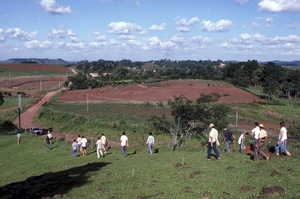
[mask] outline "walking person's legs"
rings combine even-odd
[[[257,146],[256,148],[254,144],[254,161],[257,161],[258,159],[258,149]]]
[[[125,148],[125,146],[122,146],[121,148],[123,158],[124,157],[126,157]]]
[[[211,158],[211,153],[212,147],[211,146],[211,142],[208,142],[207,151],[207,159],[210,160]]]
[[[231,141],[227,141],[226,140],[225,145],[226,152],[230,152],[230,146],[229,148]]]
[[[76,149],[72,151],[72,152],[74,159],[77,155],[77,149]]]
[[[219,153],[217,149],[216,142],[214,142],[213,145],[213,149],[215,153],[217,159],[220,159],[220,157]]]
[[[262,143],[259,143],[258,148],[258,153],[263,156],[267,161],[269,158],[263,150],[264,144],[264,142],[260,142]]]
[[[152,144],[148,144],[148,150],[151,155],[153,154],[152,149]]]

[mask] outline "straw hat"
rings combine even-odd
[[[263,124],[259,124],[260,129],[261,128],[264,128],[264,125]]]
[[[212,122],[210,125],[209,123],[209,128],[215,127],[214,126],[214,124]]]

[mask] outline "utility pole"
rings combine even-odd
[[[87,113],[89,110],[89,105],[88,92],[87,94],[87,100],[86,98],[87,104]]]
[[[236,115],[236,127],[238,124],[238,113],[239,115],[238,111],[238,107],[237,106]]]
[[[21,107],[22,109],[21,104],[21,94],[18,94],[18,107],[19,121],[19,130],[21,130]]]

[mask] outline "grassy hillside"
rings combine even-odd
[[[0,176],[0,198],[40,198],[44,197],[61,198],[118,198],[122,199],[143,198],[163,198],[167,199],[198,198],[300,198],[300,189],[298,181],[300,177],[299,159],[294,157],[289,158],[284,156],[273,157],[268,161],[261,159],[257,162],[251,161],[251,154],[233,152],[228,154],[222,151],[220,161],[214,159],[210,161],[206,160],[206,148],[190,148],[187,142],[187,146],[173,153],[166,146],[156,145],[154,149],[158,152],[151,155],[147,154],[145,145],[138,147],[128,147],[126,158],[122,158],[120,148],[112,148],[104,158],[100,159],[96,157],[95,148],[88,147],[88,156],[80,156],[74,159],[71,154],[71,143],[63,141],[55,142],[52,146],[52,150],[47,151],[43,137],[36,137],[23,133],[21,145],[17,145],[14,134],[10,135],[1,135],[0,144],[1,148],[0,154],[2,158]],[[131,139],[129,134],[129,144]],[[158,142],[160,137],[156,137]]]
[[[228,115],[230,122],[230,127],[237,136],[256,121],[264,122],[268,126],[267,130],[270,134],[265,147],[271,157],[268,162],[260,157],[258,162],[253,162],[253,152],[247,153],[240,153],[233,149],[231,153],[224,153],[224,145],[218,146],[221,157],[220,161],[213,159],[209,161],[206,158],[206,147],[201,140],[189,139],[173,153],[170,148],[171,137],[154,131],[155,141],[154,152],[152,156],[147,153],[145,144],[148,132],[154,129],[147,121],[150,116],[166,114],[171,119],[169,109],[161,104],[153,105],[149,103],[139,104],[104,103],[78,104],[57,104],[54,99],[51,103],[45,104],[39,114],[37,122],[42,126],[51,127],[62,133],[82,134],[89,138],[88,155],[74,158],[71,154],[71,142],[63,138],[53,140],[52,150],[48,151],[43,137],[36,137],[29,133],[23,133],[21,145],[17,145],[16,138],[16,132],[2,128],[0,134],[0,155],[2,159],[0,163],[0,198],[80,198],[137,199],[155,198],[174,199],[187,198],[191,199],[206,198],[252,198],[283,198],[292,199],[300,197],[299,179],[300,175],[299,161],[300,155],[299,142],[291,139],[288,140],[288,148],[293,157],[286,157],[283,153],[278,157],[271,152],[276,143],[279,121],[283,120],[290,124],[299,123],[299,107],[296,102],[292,103],[284,100],[268,103],[235,104],[231,106],[232,110]],[[105,158],[97,159],[95,149],[94,138],[102,132],[106,134],[111,143],[114,144]],[[126,131],[129,138],[129,146],[126,158],[122,158],[118,142],[122,131]],[[238,126],[235,126],[237,111],[238,113]],[[248,137],[246,143],[252,143],[252,138]]]

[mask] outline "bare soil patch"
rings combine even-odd
[[[138,85],[139,84],[124,86],[110,86],[98,89],[80,90],[66,92],[59,98],[59,102],[66,103],[83,102],[87,101],[110,102],[168,102],[169,100],[173,100],[173,97],[183,95],[193,101],[197,99],[202,94],[209,94],[213,92],[217,92],[221,95],[220,102],[227,103],[243,103],[260,102],[264,100],[250,93],[226,83],[222,82],[214,81],[192,80],[173,80],[163,82]]]

